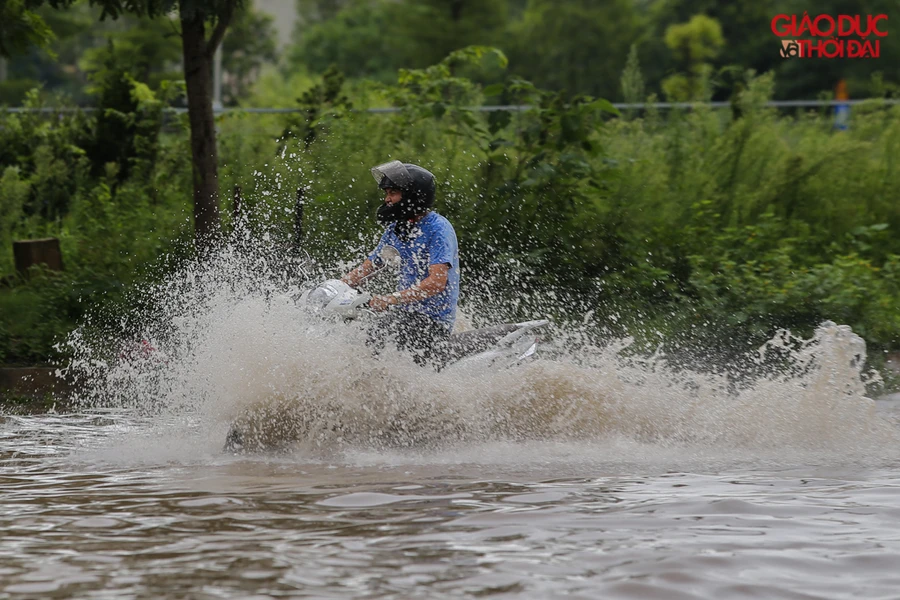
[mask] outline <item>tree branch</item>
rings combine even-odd
[[[221,42],[234,14],[236,4],[240,0],[229,0],[226,5],[224,11],[220,14],[215,27],[211,36],[207,43],[206,54],[211,58]]]

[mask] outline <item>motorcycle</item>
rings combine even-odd
[[[441,372],[463,372],[470,375],[513,367],[536,356],[538,343],[537,330],[550,324],[548,319],[538,319],[515,323],[506,323],[475,329],[451,333],[442,350],[443,362]],[[367,306],[372,297],[369,292],[352,287],[341,280],[329,279],[302,294],[296,302],[299,306],[338,323],[374,317],[374,313]],[[248,440],[240,421],[248,421],[246,410],[230,427],[226,437],[225,451],[238,452],[250,449],[266,450],[265,444]],[[382,266],[363,280],[361,286],[380,274],[400,263],[399,251],[387,245],[380,254]],[[421,366],[426,370],[433,367]]]

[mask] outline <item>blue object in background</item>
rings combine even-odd
[[[850,108],[849,104],[840,103],[835,106],[835,119],[834,128],[840,130],[844,130],[848,129],[849,123],[849,116]],[[835,90],[835,100],[839,102],[849,100],[846,82],[842,79],[837,83]]]

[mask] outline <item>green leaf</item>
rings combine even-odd
[[[512,147],[514,144],[508,140],[500,138],[498,138],[490,141],[489,145],[489,149],[492,151],[496,150],[501,147]]]
[[[602,111],[619,116],[621,115],[620,111],[610,102],[608,100],[600,98],[591,102],[588,106],[593,109]]]
[[[488,124],[491,134],[495,135],[502,129],[510,124],[512,117],[509,111],[501,110],[503,111],[493,111],[488,114]]]
[[[496,83],[486,87],[482,89],[483,94],[488,97],[497,96],[503,93],[505,85],[501,83]]]

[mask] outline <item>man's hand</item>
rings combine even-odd
[[[450,264],[432,264],[429,268],[430,275],[420,283],[402,291],[390,295],[374,296],[369,302],[369,307],[375,311],[383,311],[394,305],[407,304],[420,301],[444,291],[447,285]]]
[[[380,295],[378,296],[373,296],[370,300],[368,306],[374,311],[379,312],[387,310],[391,306],[399,304],[399,297],[392,295]]]
[[[370,260],[366,259],[361,265],[347,273],[341,280],[352,287],[356,287],[367,277],[374,273],[376,269],[374,265]]]

